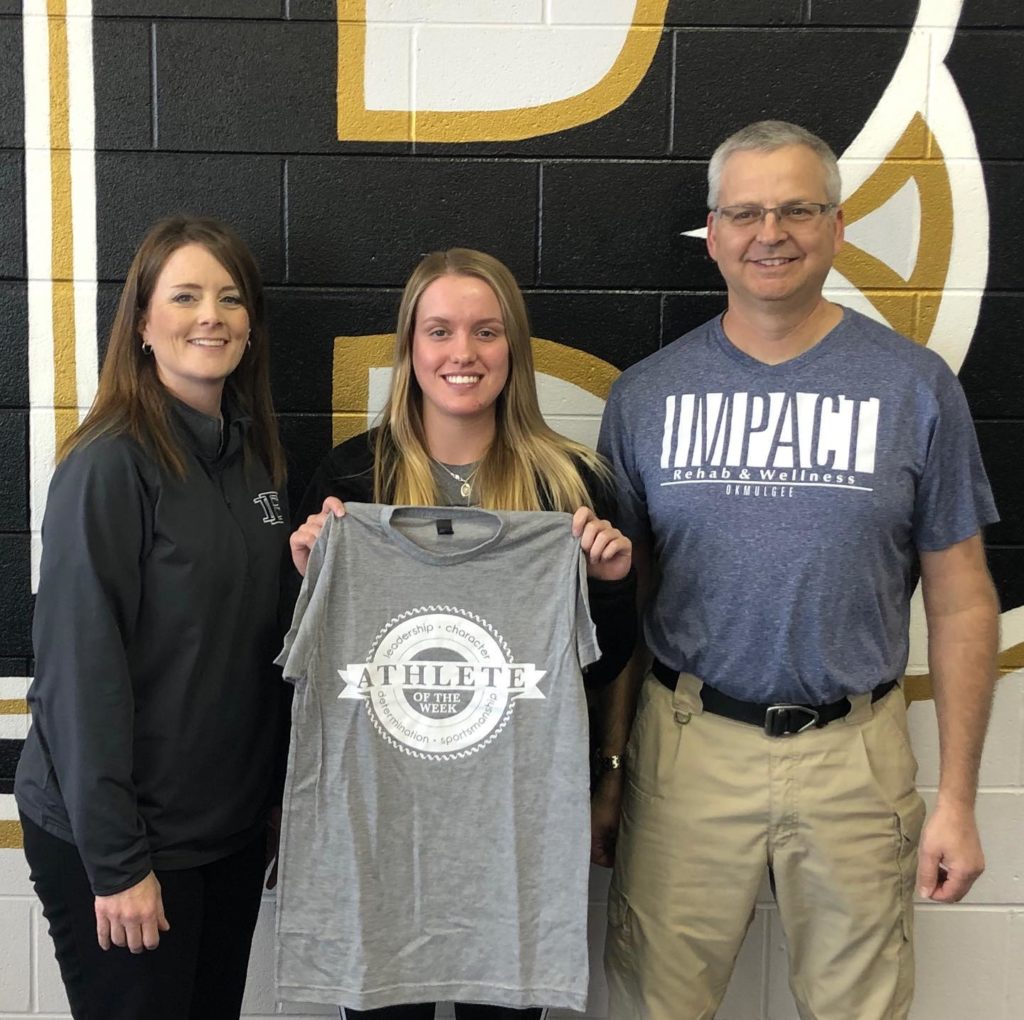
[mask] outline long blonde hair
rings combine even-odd
[[[375,439],[374,496],[376,501],[410,505],[434,505],[444,502],[428,450],[422,414],[422,394],[411,365],[417,306],[426,287],[444,275],[478,277],[490,287],[500,304],[509,351],[509,377],[495,404],[495,436],[476,473],[474,486],[481,506],[496,509],[530,510],[551,509],[571,512],[582,505],[594,506],[580,470],[583,465],[603,481],[610,477],[602,459],[590,449],[553,431],[542,418],[536,388],[528,316],[522,294],[509,268],[492,256],[472,249],[456,248],[429,254],[416,266],[404,289],[398,315],[391,387]]]
[[[278,435],[269,382],[269,340],[260,275],[255,260],[242,240],[229,227],[213,219],[177,215],[156,223],[144,237],[129,268],[111,330],[94,402],[81,424],[60,446],[58,462],[79,446],[107,433],[125,433],[149,451],[165,469],[182,478],[186,473],[185,454],[169,420],[169,395],[158,377],[154,357],[143,352],[138,328],[164,265],[173,253],[187,244],[200,244],[226,269],[237,287],[250,319],[250,345],[224,386],[227,394],[242,413],[253,420],[246,440],[248,452],[259,458],[278,486],[285,480],[285,459]]]

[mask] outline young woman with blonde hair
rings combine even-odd
[[[301,574],[328,515],[344,516],[344,501],[423,506],[477,506],[488,510],[567,511],[587,562],[589,598],[603,657],[584,674],[588,687],[612,680],[628,660],[635,636],[630,542],[606,520],[605,511],[614,504],[608,471],[595,452],[550,430],[541,415],[534,374],[529,325],[524,299],[510,271],[493,256],[467,249],[456,248],[427,255],[410,275],[400,303],[390,393],[378,426],[339,445],[322,461],[305,495],[300,513],[310,515],[291,537],[292,558]],[[455,1007],[458,1020],[535,1020],[543,1009],[459,1003]],[[426,1002],[362,1011],[343,1008],[342,1015],[351,1020],[425,1020],[433,1015],[434,1003]]]

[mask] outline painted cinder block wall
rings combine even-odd
[[[918,1018],[1011,1020],[1024,1009],[1024,849],[1024,513],[1019,452],[1024,446],[1024,265],[1015,242],[1024,208],[1024,3],[1007,0],[458,0],[0,0],[0,647],[0,1019],[67,1016],[66,1003],[20,850],[10,780],[28,721],[22,700],[31,673],[32,566],[53,441],[88,396],[120,283],[134,245],[153,218],[179,209],[216,215],[233,222],[257,253],[266,279],[273,331],[275,395],[289,452],[293,497],[333,440],[363,426],[379,401],[387,343],[401,283],[421,252],[457,243],[484,248],[506,260],[526,289],[540,353],[545,410],[560,429],[592,440],[606,387],[617,372],[723,308],[721,282],[693,231],[703,226],[705,160],[724,134],[763,115],[793,119],[824,135],[842,157],[852,231],[832,288],[837,298],[870,309],[941,353],[960,371],[1004,520],[987,533],[990,562],[1004,604],[1002,673],[978,806],[990,865],[966,904],[954,908],[918,907]],[[721,1020],[795,1020],[777,917],[764,893]],[[937,780],[935,725],[926,676],[908,682],[911,723],[926,796]],[[253,954],[246,1015],[273,1015],[271,899],[268,895]],[[593,983],[589,1016],[606,1016],[600,965],[606,874],[595,872],[592,883]],[[910,673],[926,673],[919,621]]]

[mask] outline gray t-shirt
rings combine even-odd
[[[467,508],[398,508],[350,502],[345,518],[329,520],[312,554],[280,663],[295,686],[289,768],[285,793],[277,932],[278,997],[370,1009],[406,1002],[455,999],[515,1006],[585,1007],[588,970],[586,931],[589,831],[586,707],[580,670],[599,656],[586,599],[585,565],[567,513],[499,512]]]
[[[620,497],[620,527],[635,540],[650,544],[661,580],[645,615],[645,637],[652,652],[672,669],[691,672],[730,696],[754,702],[793,701],[820,705],[902,675],[908,656],[909,601],[918,577],[918,552],[946,548],[997,519],[966,401],[956,378],[939,356],[848,308],[843,319],[817,346],[782,364],[766,365],[738,350],[723,333],[720,320],[712,320],[626,371],[614,385],[605,411],[599,448],[613,463]]]

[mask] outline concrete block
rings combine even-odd
[[[29,536],[24,533],[12,534],[0,534],[0,575],[6,580],[0,591],[0,619],[4,619],[4,627],[0,639],[0,656],[27,656],[32,654],[30,627],[32,604],[29,570]]]
[[[593,157],[603,161],[615,156],[628,160],[665,157],[670,153],[670,119],[669,115],[673,69],[672,34],[655,27],[645,27],[639,31],[656,34],[653,59],[642,79],[620,105],[601,116],[576,126],[515,141],[431,143],[416,141],[416,155],[494,156]],[[646,46],[652,42],[649,35],[643,41]],[[585,93],[582,102],[589,102]]]
[[[1024,214],[1024,180],[1013,163],[1002,161],[982,163],[986,192],[990,195],[999,195],[999,215],[991,217],[990,224],[989,270],[986,287],[995,290],[1024,290],[1024,265],[1016,255],[1013,247],[1015,235],[1011,221]],[[979,85],[986,87],[987,79],[983,78]],[[990,104],[998,107],[1004,104]]]
[[[0,151],[0,193],[4,199],[4,214],[0,219],[0,278],[24,278],[26,274],[24,203],[24,161],[21,151]]]
[[[1017,958],[1010,958],[1011,915],[1008,911],[974,910],[965,905],[948,908],[919,908],[916,915],[916,993],[910,1020],[958,1020],[965,1017],[982,1017],[986,1020],[1015,1020],[1020,1014],[1020,1000],[1007,1012],[1006,994],[1008,974],[1019,970]]]
[[[731,0],[726,5],[717,0],[678,0],[669,4],[665,24],[684,27],[700,26],[767,25],[797,25],[803,20],[804,4],[799,0]],[[564,5],[572,5],[573,0],[557,0]]]
[[[985,529],[985,541],[991,544],[1019,546],[1024,544],[1024,486],[1020,485],[1020,451],[1024,442],[1024,423],[1007,421],[987,421],[976,423],[976,430],[983,459],[1001,520]]]
[[[21,282],[1,282],[0,287],[0,321],[6,325],[0,332],[0,403],[4,406],[26,406],[28,402],[28,360],[25,340],[28,330],[26,285]]]
[[[584,5],[574,0],[547,0],[547,19],[551,24],[588,26],[599,25],[620,25],[624,23],[623,14],[632,4],[623,5],[622,0],[589,0]],[[632,15],[635,23],[638,14],[633,10]]]
[[[1009,1018],[1017,1016],[1024,1001],[1024,969],[1016,964],[1024,958],[1024,911],[1011,911],[1008,916],[1009,940],[1007,951],[1007,957],[1010,963],[1006,976],[1006,987],[1004,1004],[1005,1016]]]
[[[1024,43],[1019,32],[1001,31],[958,32],[945,61],[955,77],[961,96],[970,112],[979,156],[984,160],[1019,159],[1019,134],[1014,133],[1014,112],[1024,104],[1024,84],[1018,71],[1024,49]],[[946,158],[970,158],[975,153],[966,150],[945,152]]]
[[[1015,341],[1024,323],[1024,298],[1019,294],[998,294],[988,293],[982,303],[976,329],[959,373],[959,378],[967,396],[973,415],[980,418],[1011,418],[1019,416],[1019,395],[1024,389],[1024,346]]]
[[[810,0],[807,22],[814,25],[860,26],[910,26],[914,23],[918,10],[917,0],[862,0],[853,8],[833,0]]]
[[[27,475],[28,451],[27,412],[14,410],[1,410],[0,415],[0,531],[15,532],[28,529],[28,479]]]
[[[226,155],[98,152],[96,158],[97,232],[97,270],[100,278],[123,279],[139,241],[155,220],[178,211],[213,216],[228,222],[250,246],[262,270],[264,283],[281,280],[284,268],[281,238],[281,159],[256,155]]]
[[[544,213],[540,228],[542,253],[541,280],[544,285],[625,289],[672,288],[719,289],[722,282],[715,265],[708,260],[703,242],[681,236],[680,232],[704,225],[706,219],[704,167],[690,163],[599,163],[558,163],[545,167],[543,179]]]
[[[153,87],[151,67],[151,27],[150,23],[93,19],[93,65],[95,108],[95,139],[97,149],[150,149],[153,145]]]
[[[838,154],[853,140],[887,88],[907,43],[907,31],[894,31],[872,35],[872,46],[859,45],[861,33],[797,28],[770,33],[771,44],[752,53],[747,45],[749,37],[733,31],[697,30],[679,31],[676,35],[675,117],[673,155],[704,160],[731,130],[768,116],[798,123],[826,139]],[[738,88],[732,65],[742,51],[745,81],[758,84]],[[855,80],[858,88],[848,87]]]
[[[663,302],[661,337],[661,346],[665,346],[700,325],[721,314],[726,309],[727,301],[725,291],[664,295]],[[702,252],[704,241],[695,239],[682,239],[694,244],[696,252]]]
[[[547,103],[574,99],[586,88],[597,87],[619,57],[628,35],[621,23],[567,27],[535,24],[494,26],[478,24],[424,24],[417,29],[414,91],[417,106],[426,110],[457,110],[463,108],[466,95],[479,96],[478,103],[486,108],[534,109]],[[506,75],[500,73],[507,67],[523,68],[525,73]],[[388,95],[400,96],[402,92],[388,88]],[[543,75],[535,74],[543,66]]]
[[[18,849],[0,849],[0,897],[12,897],[35,898],[33,886],[29,879],[29,869],[22,850]],[[13,798],[4,796],[4,800],[9,800],[13,802]]]
[[[298,412],[323,413],[331,409],[333,360],[336,337],[385,334],[394,331],[400,292],[396,290],[309,290],[295,291],[288,288],[271,288],[267,293],[267,307],[271,336],[271,374],[274,387],[275,407],[280,412]]]
[[[583,350],[623,370],[646,355],[654,352],[659,346],[660,299],[658,295],[614,292],[535,291],[526,294],[533,335]],[[541,260],[543,265],[545,255],[542,249]]]
[[[27,898],[5,898],[0,898],[0,1009],[15,1012],[28,1012],[31,1005],[31,979],[30,958],[32,901]]]
[[[189,18],[197,19],[207,17],[214,11],[217,18],[253,19],[260,18],[279,18],[281,13],[281,0],[218,0],[214,9],[208,0],[93,0],[93,14],[98,17],[158,18],[162,17]]]
[[[395,23],[419,22],[464,24],[469,23],[499,23],[503,25],[538,23],[542,20],[544,9],[543,0],[487,0],[470,5],[461,0],[434,0],[427,6],[419,0],[384,0],[371,6],[368,10],[368,17],[375,21]]]
[[[16,148],[24,143],[23,49],[23,35],[20,21],[13,18],[3,22],[3,30],[0,34],[0,95],[6,96],[6,101],[0,105],[0,148]],[[10,13],[20,13],[17,9]]]
[[[337,150],[337,25],[330,22],[236,21],[175,20],[157,25],[158,142],[161,149],[282,153]]]
[[[963,27],[995,27],[1024,26],[1024,8],[1015,0],[975,0],[972,4],[966,6],[960,15],[959,25]]]
[[[524,286],[534,279],[535,256],[534,213],[537,207],[537,168],[528,164],[425,159],[407,160],[299,157],[289,161],[288,186],[290,277],[292,283],[402,286],[421,255],[432,250],[458,245],[485,249],[504,261]],[[324,225],[344,243],[324,245]]]
[[[353,8],[346,8],[345,11],[340,10],[337,0],[288,0],[287,10],[290,20],[323,20],[337,22],[339,16],[345,16],[347,21],[353,18],[362,21],[363,13],[356,14]],[[352,10],[353,14],[347,14],[346,10]]]
[[[997,686],[991,721],[983,755],[980,776],[980,786],[1015,786],[1021,782],[1020,769],[1024,746],[1024,674],[1002,678]],[[922,787],[936,787],[939,779],[939,751],[938,726],[934,701],[913,702],[908,710],[908,725],[913,749],[919,763],[918,784]]]

